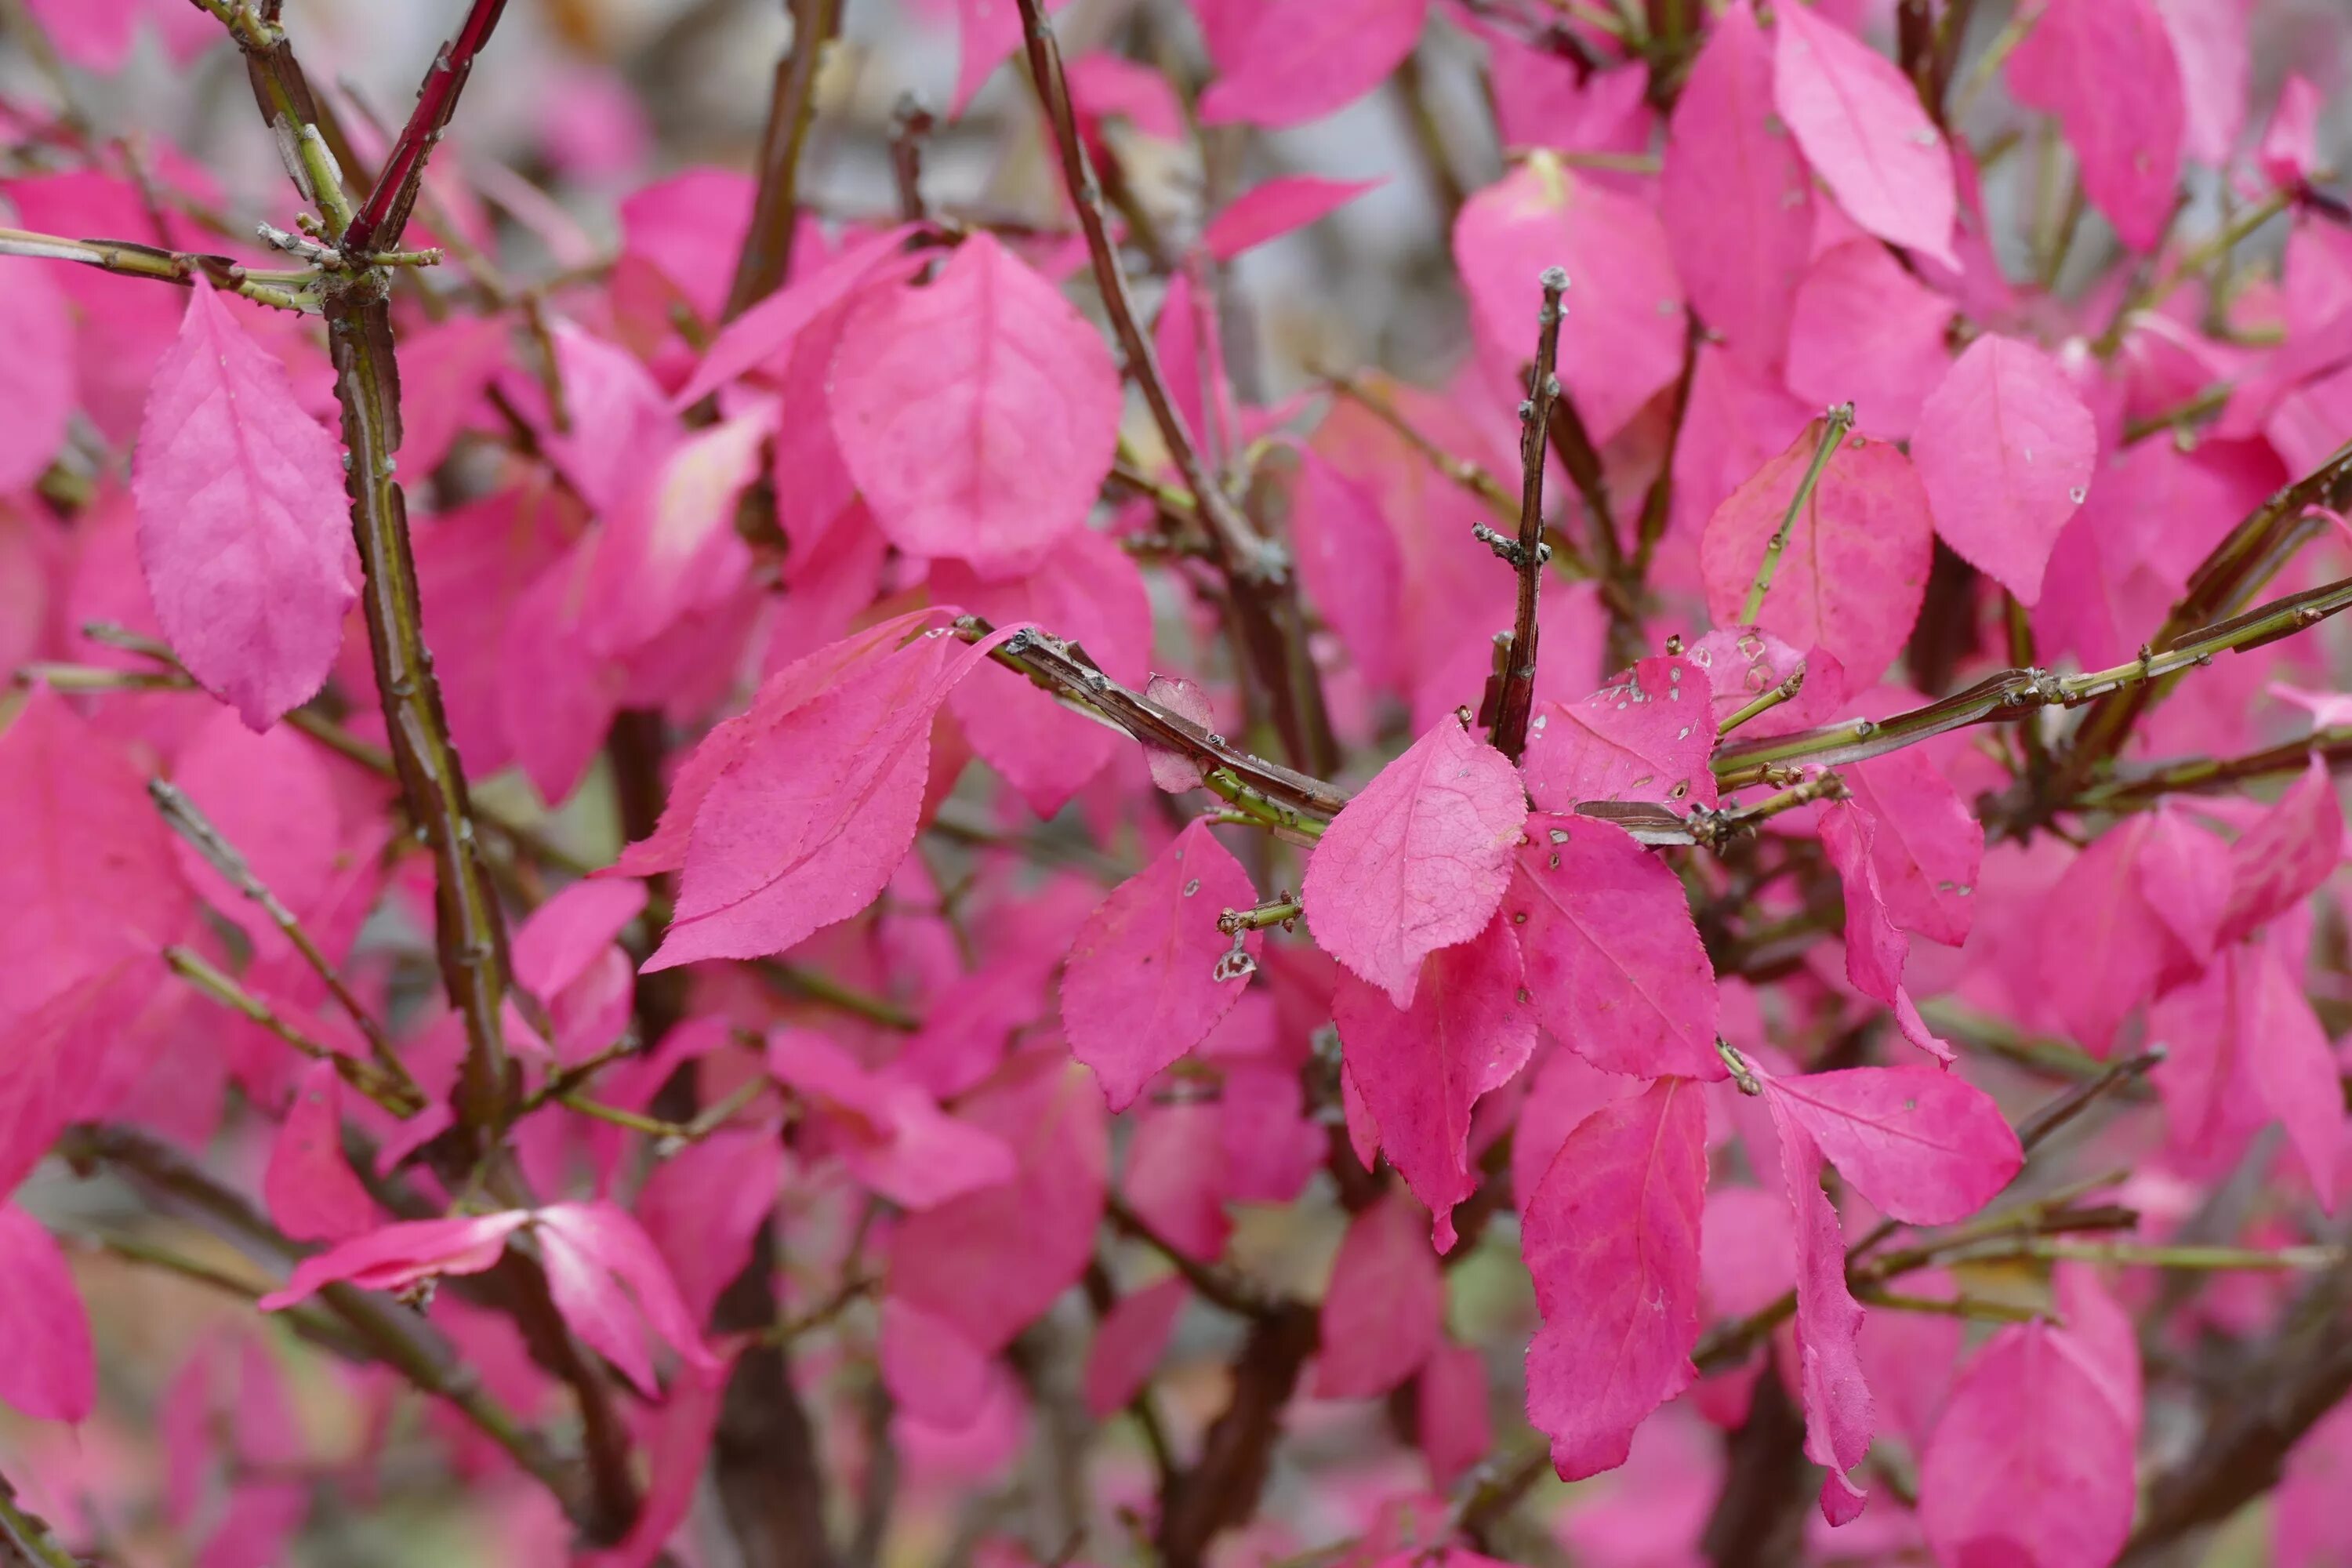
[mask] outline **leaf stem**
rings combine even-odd
[[[1824,469],[1843,443],[1855,417],[1853,404],[1841,404],[1829,409],[1812,458],[1790,502],[1780,524],[1769,541],[1742,608],[1741,624],[1750,626],[1756,625],[1797,517],[1811,500]]]

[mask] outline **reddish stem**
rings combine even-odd
[[[358,253],[397,245],[416,198],[427,158],[452,117],[475,59],[499,24],[507,0],[475,0],[457,35],[439,52],[420,88],[416,104],[402,129],[372,191],[352,220],[344,237],[347,249]]]

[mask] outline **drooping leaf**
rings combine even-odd
[[[1441,1336],[1445,1289],[1435,1254],[1431,1250],[1419,1206],[1394,1191],[1351,1218],[1320,1307],[1320,1347],[1314,1393],[1327,1398],[1364,1398],[1386,1394],[1414,1374],[1435,1349]]]
[[[2315,753],[2296,783],[2231,847],[2231,881],[2216,939],[2222,943],[2232,942],[2304,900],[2331,875],[2343,858],[2344,819],[2335,781],[2320,756]]]
[[[860,1183],[905,1209],[919,1212],[1012,1180],[1016,1171],[1013,1152],[988,1130],[946,1113],[921,1086],[894,1073],[869,1073],[830,1040],[810,1030],[780,1030],[767,1042],[767,1065],[776,1079],[819,1110],[846,1167]]]
[[[1820,174],[1846,213],[1870,234],[1957,267],[1950,242],[1958,206],[1949,148],[1924,110],[1913,88],[1895,64],[1829,18],[1802,5],[1776,6],[1774,103],[1811,167]]]
[[[1869,682],[1886,668],[1907,637],[1923,598],[1932,553],[1933,528],[1926,495],[1907,457],[1889,443],[1850,437],[1826,465],[1811,495],[1798,510],[1758,618],[1759,624],[1798,647],[1822,647],[1858,681]],[[1821,438],[1822,421],[1817,421],[1729,497],[1708,521],[1700,547],[1709,614],[1723,626],[1743,624],[1745,604],[1769,542],[1787,514]]]
[[[45,268],[20,263],[0,269],[0,494],[28,489],[48,467],[65,441],[71,415],[79,401],[79,381],[74,354],[74,324],[70,300]]]
[[[2231,950],[2236,1052],[2249,1067],[2261,1100],[2280,1121],[2323,1210],[2333,1213],[2339,1187],[2347,1115],[2332,1041],[2274,942],[2257,941]]]
[[[1448,1342],[1438,1344],[1423,1365],[1414,1389],[1417,1442],[1428,1465],[1432,1486],[1448,1489],[1492,1449],[1493,1435],[1485,1357],[1477,1347]]]
[[[1469,940],[1486,926],[1508,884],[1510,855],[1528,816],[1517,773],[1500,752],[1471,738],[1459,720],[1448,716],[1383,769],[1332,821],[1310,857],[1303,883],[1303,910],[1317,942],[1359,978],[1386,992],[1398,1008],[1411,1005],[1423,958],[1433,951]]]
[[[694,372],[670,401],[676,409],[690,408],[728,383],[783,353],[814,320],[871,284],[893,282],[912,275],[919,264],[899,258],[900,248],[914,231],[913,226],[902,226],[850,243],[837,255],[761,300],[719,331]]]
[[[835,358],[830,409],[841,454],[884,535],[910,554],[960,558],[986,572],[1021,565],[1083,523],[1113,457],[1120,410],[1119,378],[1100,334],[1044,279],[985,232],[960,247],[928,287],[882,287],[862,296],[845,324]]]
[[[11,1351],[0,1364],[0,1402],[36,1420],[79,1423],[90,1414],[95,1399],[95,1363],[89,1320],[65,1257],[47,1229],[15,1204],[0,1204],[0,1331]]]
[[[1716,1050],[1717,999],[1713,971],[1691,919],[1685,892],[1672,870],[1615,825],[1575,816],[1538,816],[1528,821],[1529,844],[1520,851],[1503,907],[1520,948],[1535,1013],[1551,1033],[1597,1068],[1643,1079],[1674,1074],[1704,1080],[1723,1078],[1727,1070]]]
[[[341,1083],[331,1062],[311,1063],[298,1079],[289,1111],[273,1143],[262,1186],[271,1216],[287,1235],[300,1240],[341,1241],[374,1228],[381,1221],[379,1209],[345,1159],[341,1143]]]
[[[482,1215],[396,1222],[352,1237],[296,1265],[285,1287],[260,1299],[260,1309],[268,1312],[300,1303],[328,1284],[344,1281],[364,1289],[400,1291],[434,1277],[480,1273],[496,1264],[509,1236],[531,1218],[530,1211],[511,1210]]]
[[[1776,1095],[1766,1101],[1780,1144],[1782,1174],[1790,1205],[1797,1248],[1795,1336],[1799,1352],[1798,1382],[1806,1425],[1805,1456],[1828,1471],[1820,1497],[1822,1517],[1834,1527],[1860,1515],[1867,1498],[1846,1475],[1866,1458],[1874,1424],[1873,1403],[1859,1358],[1857,1337],[1864,1316],[1846,1280],[1845,1246],[1836,1209],[1820,1185],[1822,1156],[1803,1128],[1788,1115],[1788,1100]]]
[[[1639,1096],[1599,1110],[1572,1132],[1524,1208],[1521,1247],[1544,1321],[1528,1352],[1528,1419],[1550,1438],[1552,1463],[1563,1479],[1577,1480],[1625,1463],[1635,1429],[1661,1405],[1682,1392],[1696,1375],[1689,1358],[1699,1330],[1700,1226],[1706,1179],[1706,1109],[1696,1083],[1666,1076]]]
[[[1189,1288],[1181,1276],[1172,1276],[1121,1296],[1097,1323],[1082,1371],[1081,1392],[1089,1415],[1104,1421],[1127,1405],[1147,1384],[1166,1349],[1189,1296]]]
[[[1332,1014],[1340,1037],[1349,1082],[1378,1125],[1380,1147],[1433,1217],[1439,1250],[1452,1249],[1452,1209],[1475,1189],[1466,1153],[1472,1113],[1479,1099],[1507,1083],[1528,1060],[1536,1045],[1536,1016],[1523,1000],[1519,953],[1510,930],[1497,918],[1472,941],[1435,952],[1424,960],[1411,1005],[1400,1010],[1381,989],[1345,976],[1332,1000]]]
[[[2157,245],[2172,213],[2189,118],[2179,66],[2156,0],[2051,0],[2007,62],[2007,82],[2020,103],[2057,116],[2079,161],[2084,195],[2108,218],[2126,245],[2139,251]]]
[[[1264,182],[1230,203],[1202,230],[1201,247],[1218,260],[1228,261],[1252,248],[1313,224],[1386,182],[1384,178],[1345,182],[1309,176],[1286,176]]]
[[[1772,49],[1746,5],[1734,5],[1721,14],[1690,69],[1670,120],[1659,188],[1659,206],[1675,264],[1699,317],[1724,340],[1726,351],[1758,372],[1778,368],[1785,355],[1796,289],[1810,257],[1812,226],[1810,173],[1774,115]]]
[[[1275,0],[1261,7],[1230,58],[1219,58],[1221,73],[1201,96],[1200,117],[1204,125],[1241,123],[1277,129],[1302,124],[1334,112],[1371,90],[1402,62],[1419,38],[1429,0]]]
[[[1954,1059],[1950,1047],[1927,1026],[1903,982],[1909,953],[1909,940],[1895,922],[1877,868],[1882,859],[1900,859],[1878,849],[1878,822],[1853,801],[1837,801],[1822,808],[1819,818],[1821,844],[1840,880],[1846,904],[1846,976],[1860,991],[1893,1009],[1904,1037],[1948,1065]]]
[[[1857,1068],[1788,1078],[1756,1070],[1778,1117],[1802,1129],[1809,1140],[1865,1198],[1888,1216],[1912,1224],[1948,1224],[1972,1215],[2008,1184],[2023,1164],[2018,1139],[1991,1097],[1955,1073],[1925,1067]]]
[[[259,731],[319,691],[340,648],[345,613],[356,600],[360,574],[349,521],[339,444],[298,402],[281,363],[254,342],[201,276],[195,279],[180,334],[154,370],[134,458],[132,489],[137,507],[140,556],[160,624],[188,670]]]
[[[1911,454],[1935,516],[1937,531],[1954,551],[2031,605],[2039,601],[2044,567],[2060,531],[2086,497],[2095,466],[2097,437],[2091,415],[2056,363],[2036,347],[1990,332],[1968,347],[1924,405]]]
[[[1202,822],[1196,819],[1140,872],[1117,888],[1087,922],[1071,951],[1061,984],[1062,1016],[1074,1055],[1094,1071],[1113,1110],[1126,1110],[1159,1073],[1198,1045],[1234,1005],[1248,984],[1248,972],[1226,974],[1220,967],[1234,942],[1217,927],[1223,910],[1249,908],[1256,900],[1247,872]],[[1255,931],[1244,935],[1243,948],[1254,960],[1263,942]]]
[[[2095,1056],[2105,1056],[2122,1020],[2153,994],[2178,949],[2166,922],[2147,896],[2137,867],[2150,829],[2146,820],[2135,818],[2098,837],[2067,866],[2042,902],[2035,975],[2047,1004],[2073,1037]]]
[[[1870,759],[1843,770],[1848,790],[1859,811],[1872,819],[1871,866],[1888,918],[1899,927],[1948,946],[1959,946],[1967,938],[1974,915],[1973,889],[1983,860],[1984,827],[1933,760],[1916,747]]]
[[[646,1343],[647,1331],[673,1349],[691,1369],[713,1373],[719,1364],[688,1312],[661,1256],[633,1215],[609,1202],[556,1204],[533,1215],[553,1303],[570,1328],[650,1399],[659,1393]]]
[[[1300,447],[1297,482],[1292,491],[1292,533],[1301,580],[1308,597],[1339,637],[1369,685],[1391,689],[1400,679],[1406,653],[1396,634],[1407,585],[1400,546],[1374,496],[1310,447]]]
[[[1522,766],[1529,797],[1540,811],[1570,813],[1586,801],[1653,802],[1681,811],[1717,805],[1717,792],[1708,763],[1717,734],[1706,670],[1680,656],[1643,658],[1619,682],[1604,687],[1578,703],[1544,702],[1531,723]]]

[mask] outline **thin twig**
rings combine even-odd
[[[1811,500],[1827,466],[1839,450],[1853,423],[1854,410],[1851,404],[1836,405],[1828,410],[1812,458],[1792,496],[1780,525],[1769,538],[1742,608],[1741,625],[1756,625],[1796,520]]]
[[[1563,294],[1570,283],[1565,270],[1554,266],[1541,274],[1542,301],[1538,314],[1538,349],[1528,399],[1520,405],[1522,475],[1517,535],[1509,552],[1497,549],[1512,565],[1517,576],[1516,608],[1507,661],[1491,729],[1493,745],[1515,762],[1524,753],[1533,706],[1533,690],[1538,655],[1538,607],[1542,571],[1549,553],[1543,542],[1543,489],[1552,410],[1561,393],[1556,368]],[[1597,524],[1607,528],[1605,516]]]
[[[474,0],[457,34],[438,52],[421,86],[414,110],[403,126],[369,195],[341,237],[347,250],[362,255],[397,246],[415,205],[431,150],[441,139],[453,116],[476,58],[499,24],[507,0]]]
[[[839,24],[840,0],[787,0],[793,22],[791,50],[777,63],[770,111],[762,137],[759,180],[751,221],[740,253],[722,316],[722,325],[778,289],[788,276],[797,226],[799,167],[815,110],[815,84],[824,52]]]

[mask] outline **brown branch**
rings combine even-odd
[[[1702,1537],[1701,1547],[1713,1568],[1776,1568],[1801,1561],[1811,1469],[1803,1450],[1806,1423],[1774,1364],[1768,1363],[1754,1383],[1748,1413],[1741,1426],[1726,1439],[1727,1469],[1719,1494]]]
[[[722,325],[780,287],[788,275],[797,226],[799,164],[815,111],[815,83],[824,49],[839,26],[841,0],[785,0],[793,25],[791,50],[777,63],[770,110],[762,138],[759,178],[751,221],[740,250],[722,316]]]
[[[2231,759],[2198,758],[2169,763],[2091,787],[2075,799],[2079,808],[2106,812],[2129,812],[2151,807],[2173,793],[2205,793],[2246,783],[2299,775],[2315,756],[2333,771],[2352,764],[2352,726],[2328,726],[2294,741]]]
[[[825,1496],[816,1433],[793,1380],[788,1346],[779,1338],[764,1335],[739,1356],[724,1393],[710,1464],[721,1508],[743,1563],[761,1568],[831,1568],[835,1557],[824,1529]],[[713,1317],[716,1331],[761,1332],[773,1326],[777,1304],[772,1283],[779,1251],[772,1223],[758,1231],[750,1262],[720,1296]]]
[[[429,154],[447,129],[477,56],[498,26],[507,0],[474,0],[458,33],[438,52],[420,88],[416,105],[402,128],[368,196],[348,226],[342,239],[347,250],[360,256],[397,246],[416,201]]]
[[[1291,1300],[1255,1321],[1234,1367],[1233,1389],[1226,1406],[1204,1434],[1201,1458],[1164,1492],[1157,1541],[1165,1568],[1200,1568],[1215,1536],[1255,1514],[1279,1435],[1281,1415],[1318,1340],[1318,1319],[1313,1307]]]
[[[1538,315],[1538,348],[1528,400],[1520,405],[1523,474],[1517,536],[1506,543],[1482,526],[1479,535],[1512,565],[1518,578],[1516,608],[1503,677],[1495,703],[1490,737],[1496,748],[1516,763],[1525,750],[1533,705],[1533,687],[1538,656],[1537,611],[1542,571],[1550,552],[1543,542],[1543,488],[1552,413],[1561,393],[1556,371],[1562,295],[1569,284],[1566,271],[1555,266],[1541,274],[1542,301]],[[1597,525],[1606,530],[1608,521],[1602,516]]]

